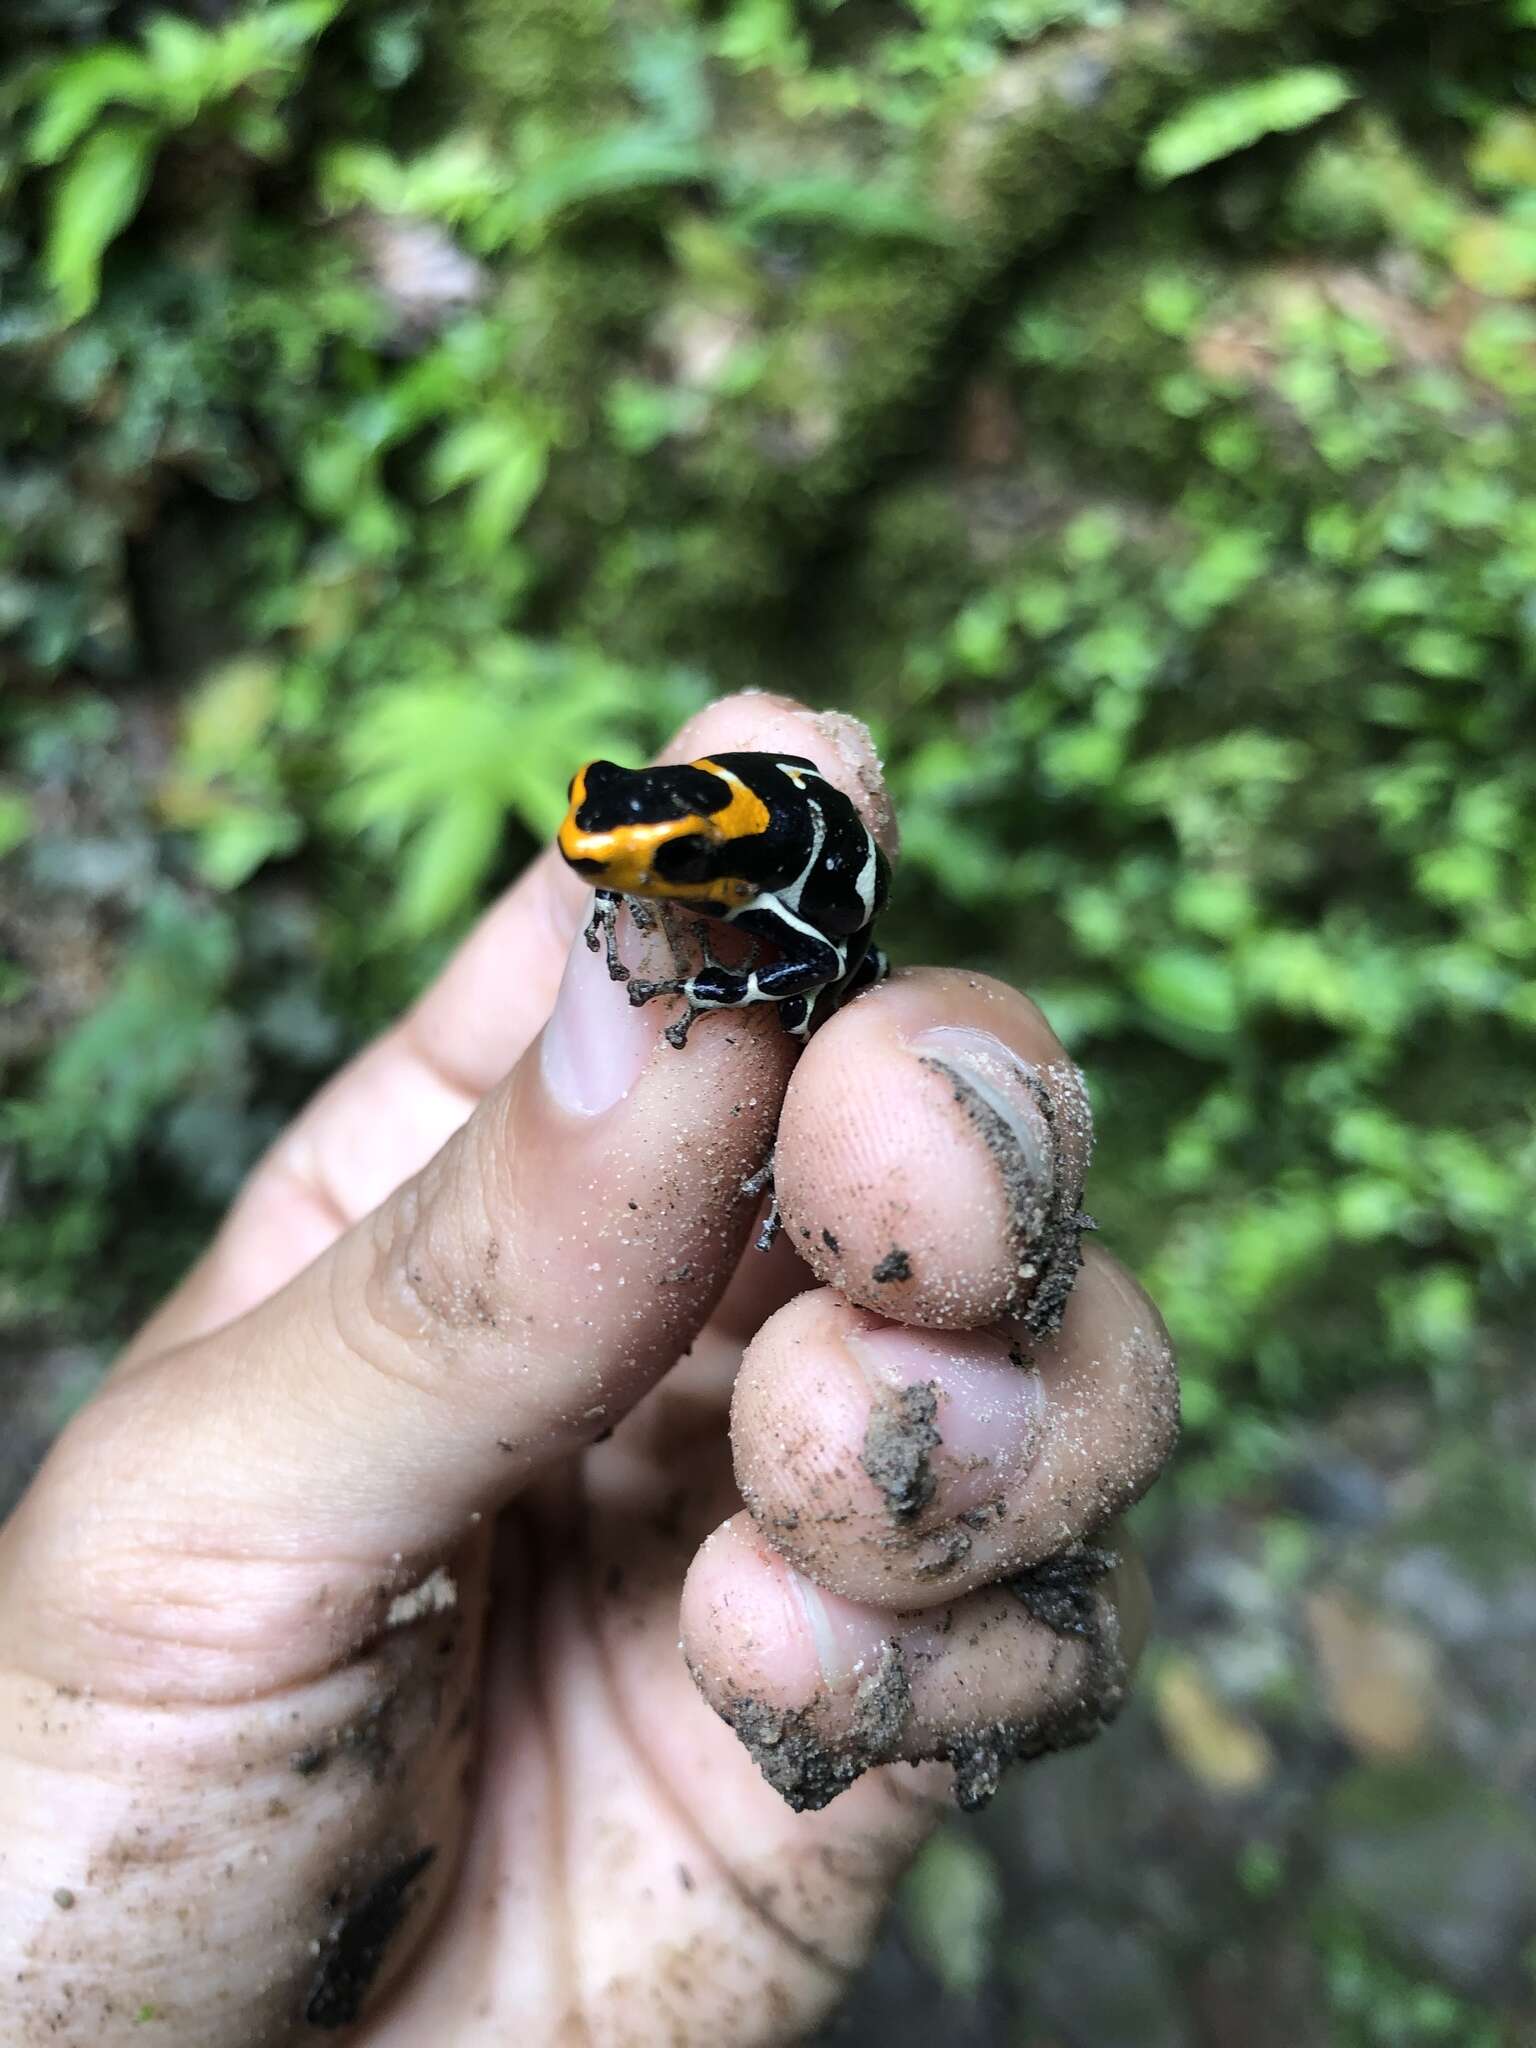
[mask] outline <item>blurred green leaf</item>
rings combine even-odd
[[[97,300],[103,254],[137,211],[148,185],[159,136],[153,122],[118,118],[97,127],[53,184],[43,262],[45,276],[58,295],[66,319],[80,319]]]
[[[398,928],[414,936],[438,928],[463,909],[494,856],[510,817],[540,839],[552,832],[562,813],[569,778],[584,758],[632,752],[642,689],[639,677],[599,657],[505,636],[480,647],[470,672],[390,684],[365,699],[344,739],[343,758],[350,780],[337,805],[346,824],[378,834],[400,851],[394,913]]]
[[[489,779],[463,787],[454,802],[435,806],[410,839],[407,858],[403,861],[395,898],[395,915],[399,928],[413,937],[432,932],[452,922],[460,913],[492,861],[505,829],[506,808]]]
[[[1487,215],[1472,217],[1452,238],[1449,258],[1457,276],[1474,290],[1494,298],[1519,300],[1536,295],[1536,221]]]
[[[1497,190],[1536,191],[1536,117],[1522,111],[1503,109],[1479,129],[1468,156],[1468,168],[1479,183]]]
[[[1306,128],[1355,98],[1355,89],[1343,73],[1324,65],[1297,67],[1251,84],[1227,87],[1188,104],[1157,129],[1147,143],[1141,159],[1143,174],[1154,184],[1168,183],[1245,149],[1270,134]]]
[[[496,553],[511,538],[543,486],[548,466],[548,446],[544,436],[515,414],[470,417],[448,431],[435,449],[430,470],[435,488],[445,494],[466,483],[473,484],[465,532],[473,549],[482,556]]]
[[[28,141],[28,155],[35,164],[55,164],[75,145],[108,106],[117,103],[141,108],[154,100],[151,68],[139,53],[119,45],[107,45],[83,52],[61,64],[46,82],[40,111]]]
[[[952,1826],[935,1833],[909,1872],[902,1894],[903,1911],[915,1945],[951,1997],[973,1999],[983,1989],[991,1971],[1003,1913],[1003,1890],[994,1862],[982,1843]]]
[[[714,169],[710,156],[696,143],[676,138],[669,130],[638,127],[574,144],[545,156],[523,176],[508,203],[508,216],[520,226],[539,228],[578,208],[608,199],[628,200],[683,185],[709,181]]]
[[[212,29],[170,14],[153,15],[144,26],[140,47],[108,43],[63,58],[42,78],[40,108],[27,148],[33,162],[56,163],[82,138],[108,107],[118,103],[149,114],[164,128],[186,128],[207,109],[260,82],[269,90],[281,89],[301,52],[335,17],[343,0],[271,0]]]
[[[1153,955],[1131,976],[1134,991],[1153,1013],[1156,1022],[1182,1035],[1222,1037],[1232,1033],[1238,1018],[1237,999],[1230,968],[1220,957],[1187,949],[1169,949]]]
[[[0,790],[0,859],[4,857],[25,843],[32,833],[34,822],[33,804],[25,794],[12,790]]]
[[[743,191],[733,211],[738,226],[748,234],[779,226],[804,227],[831,226],[841,234],[912,241],[940,246],[953,242],[954,230],[915,195],[896,189],[820,175],[782,179]]]
[[[297,817],[285,808],[232,799],[219,806],[204,822],[199,835],[198,868],[205,881],[225,892],[237,889],[270,859],[294,852],[303,839],[303,828]]]
[[[98,1172],[113,1154],[134,1142],[150,1114],[173,1100],[197,1070],[218,1057],[218,1008],[235,961],[235,934],[227,918],[168,889],[150,902],[134,942],[106,999],[66,1035],[46,1062],[40,1092],[32,1103],[11,1108],[10,1129],[37,1163],[59,1165],[69,1161],[83,1174]]]
[[[281,670],[275,661],[251,655],[231,661],[207,675],[186,704],[176,756],[158,791],[159,811],[166,824],[194,835],[198,871],[213,887],[227,891],[237,888],[271,858],[293,852],[303,840],[303,826],[284,789],[278,756],[276,730],[283,704]]]
[[[278,711],[280,672],[276,662],[254,655],[233,660],[208,676],[190,697],[182,717],[180,753],[185,766],[205,773],[241,766],[261,744]]]
[[[329,150],[322,159],[320,175],[321,193],[333,212],[364,203],[384,214],[421,215],[456,225],[478,215],[505,192],[508,169],[496,160],[483,136],[453,135],[415,158],[405,162],[376,146],[341,144]]]

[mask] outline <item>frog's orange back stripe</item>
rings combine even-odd
[[[761,835],[769,828],[770,814],[767,804],[733,771],[708,758],[700,758],[689,764],[724,781],[733,793],[727,806],[710,814],[710,824],[723,838],[732,839]]]

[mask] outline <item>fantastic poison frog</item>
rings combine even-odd
[[[786,1029],[798,1040],[849,997],[883,978],[888,964],[870,936],[889,889],[890,866],[851,800],[829,782],[811,760],[795,756],[744,752],[714,755],[684,764],[632,770],[598,759],[576,773],[557,843],[564,858],[598,893],[586,940],[594,952],[605,939],[610,977],[627,983],[632,1005],[675,994],[686,1006],[664,1035],[680,1049],[697,1015],[772,1001]],[[676,980],[635,980],[618,957],[615,924],[622,899],[642,929],[654,922],[649,900],[674,902],[701,918],[732,926],[750,941],[746,961],[732,966],[715,959],[706,924],[699,925],[703,965]]]

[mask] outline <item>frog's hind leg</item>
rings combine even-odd
[[[714,950],[713,939],[717,927],[709,918],[697,917],[691,920],[694,937],[702,959],[701,973],[719,972],[735,977],[750,977],[761,959],[762,946],[757,937],[743,930],[738,934],[745,949],[740,960],[733,965],[721,959]]]
[[[762,948],[751,933],[742,933],[748,949],[742,965],[730,965],[720,960],[713,949],[711,921],[700,918],[693,920],[694,937],[700,953],[700,963],[690,974],[666,981],[630,981],[629,1001],[638,1006],[657,996],[680,995],[685,999],[685,1011],[667,1026],[662,1036],[675,1048],[683,1049],[695,1019],[711,1011],[741,1008],[754,1001],[770,999],[755,992],[754,972]]]
[[[715,1009],[730,1006],[713,1000],[696,1000],[699,978],[691,976],[685,979],[658,981],[629,980],[628,998],[632,1006],[639,1007],[658,997],[681,995],[686,1000],[683,1013],[665,1027],[662,1036],[675,1049],[682,1050],[686,1045],[690,1029],[697,1018]]]
[[[741,1182],[741,1194],[751,1197],[760,1197],[766,1192],[769,1196],[769,1205],[755,1241],[755,1249],[764,1252],[769,1251],[780,1232],[783,1224],[774,1183],[775,1151],[771,1150],[761,1166]]]
[[[802,1045],[807,1041],[813,1029],[859,993],[883,980],[890,970],[887,956],[877,948],[869,947],[841,978],[809,992],[782,998],[777,1003],[778,1014],[785,1031]]]
[[[882,982],[890,972],[889,957],[878,947],[871,944],[846,978],[839,992],[839,1003],[846,1002],[865,990]]]
[[[802,1044],[808,1039],[814,1014],[822,991],[782,998],[777,1004],[777,1013],[784,1030]]]

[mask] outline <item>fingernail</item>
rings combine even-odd
[[[657,1040],[663,1019],[657,1004],[635,1007],[628,1001],[626,985],[610,980],[602,951],[592,952],[579,933],[567,959],[555,1005],[540,1041],[540,1067],[544,1085],[552,1099],[567,1112],[584,1118],[598,1115],[622,1099],[635,1084]],[[636,974],[646,970],[633,946],[633,936],[620,922],[626,960]]]
[[[995,1499],[1032,1463],[1040,1447],[1046,1399],[1040,1374],[1003,1340],[975,1333],[927,1333],[892,1324],[849,1333],[843,1338],[878,1403],[918,1386],[933,1389],[931,1424],[939,1439],[930,1452],[937,1511],[952,1515]]]
[[[802,1612],[824,1682],[833,1688],[864,1675],[876,1665],[891,1629],[891,1615],[843,1599],[820,1588],[790,1568],[785,1574]]]
[[[956,1095],[1002,1172],[1013,1227],[1029,1242],[1043,1232],[1048,1216],[1056,1168],[1056,1144],[1041,1098],[1045,1085],[1037,1071],[994,1034],[972,1027],[937,1026],[916,1034],[908,1043],[920,1058],[941,1068],[955,1085]]]

